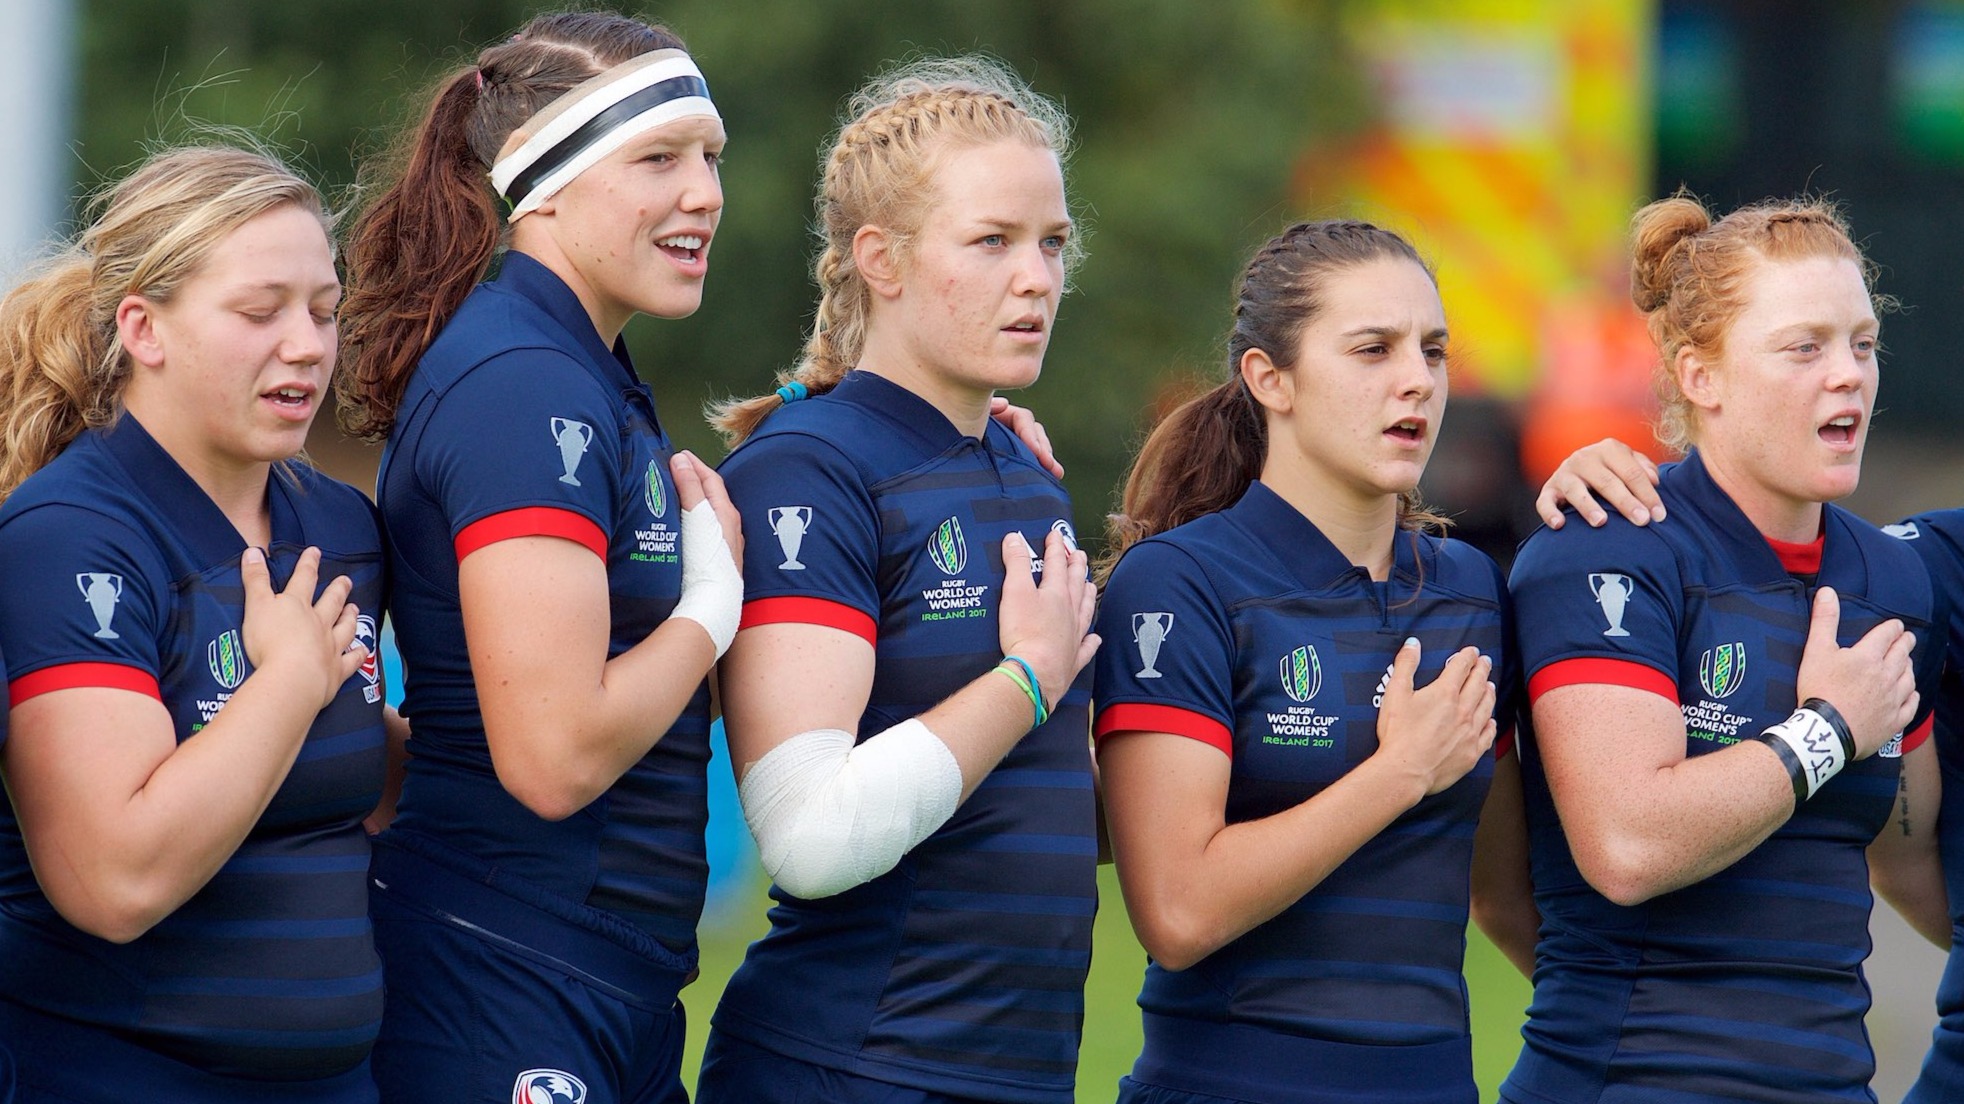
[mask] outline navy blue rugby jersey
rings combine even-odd
[[[398,640],[406,667],[404,713],[413,719],[416,746],[392,833],[456,850],[564,898],[621,917],[678,952],[691,952],[705,892],[709,705],[706,680],[668,732],[598,800],[561,822],[542,820],[508,793],[497,778],[487,746],[465,639],[458,586],[458,564],[474,550],[503,539],[542,535],[574,540],[605,561],[610,597],[610,658],[640,643],[672,612],[681,591],[680,507],[668,465],[672,452],[647,387],[638,380],[622,346],[607,348],[571,289],[532,257],[510,251],[496,279],[475,289],[423,358],[407,388],[378,473],[378,495],[389,539]]]
[[[978,1100],[1056,1102],[1071,1100],[1096,897],[1095,811],[1088,742],[1088,676],[1061,697],[1050,721],[1026,735],[950,820],[882,877],[833,897],[808,902],[773,887],[772,931],[751,948],[716,1010],[715,1028],[794,1058],[894,1083]],[[876,650],[875,684],[857,730],[862,739],[924,712],[995,666],[1001,658],[996,611],[1004,576],[1000,544],[1015,529],[1038,551],[1052,529],[1072,537],[1068,495],[1013,435],[992,422],[981,439],[966,437],[926,401],[879,376],[853,372],[830,393],[777,411],[722,467],[747,535],[745,625],[790,622],[830,625],[863,636]],[[799,674],[785,671],[787,692],[795,692]]]
[[[361,822],[379,800],[384,760],[381,691],[370,669],[351,677],[310,728],[296,761],[256,827],[206,887],[136,941],[119,946],[85,934],[62,920],[38,888],[11,807],[0,818],[0,998],[106,1029],[211,1073],[271,1080],[324,1078],[358,1066],[375,1038],[382,1004],[382,978],[369,927],[366,886],[369,843]],[[180,743],[211,720],[251,671],[241,636],[244,597],[239,564],[245,545],[225,515],[131,415],[112,428],[86,432],[53,462],[24,482],[0,512],[0,647],[4,647],[11,704],[66,687],[107,687],[147,694],[165,704]],[[297,464],[275,469],[269,489],[272,529],[269,563],[275,587],[284,587],[306,546],[322,548],[321,583],[349,576],[365,642],[373,648],[386,582],[374,509],[359,492]]]
[[[1380,708],[1391,665],[1406,637],[1422,642],[1418,685],[1428,685],[1456,651],[1471,644],[1494,662],[1500,729],[1511,730],[1512,676],[1505,587],[1494,562],[1466,544],[1402,532],[1395,540],[1393,573],[1381,583],[1347,559],[1308,519],[1262,483],[1254,483],[1235,505],[1132,546],[1116,568],[1101,602],[1098,631],[1105,642],[1096,661],[1097,737],[1132,731],[1170,732],[1214,746],[1232,759],[1225,820],[1234,824],[1274,816],[1311,798],[1376,752]],[[1252,1099],[1351,1100],[1320,1085],[1318,1070],[1344,1068],[1403,1081],[1414,1047],[1449,1043],[1460,1059],[1424,1063],[1433,1083],[1409,1099],[1470,1098],[1472,1086],[1463,960],[1475,826],[1492,777],[1494,756],[1485,756],[1466,777],[1403,814],[1288,909],[1182,972],[1149,963],[1140,1002],[1148,1022],[1142,1067],[1156,1084]],[[1186,1045],[1204,1033],[1204,1048]]]
[[[1902,743],[1847,767],[1751,853],[1704,881],[1627,908],[1604,899],[1578,872],[1561,829],[1526,719],[1521,741],[1536,895],[1543,921],[1524,1050],[1501,1095],[1514,1102],[1872,1101],[1873,1056],[1862,1021],[1871,997],[1860,966],[1869,951],[1870,899],[1865,850],[1888,820],[1899,781],[1901,750],[1927,738],[1943,649],[1920,643],[1914,656],[1922,704]],[[1846,511],[1827,505],[1820,544],[1775,549],[1714,482],[1696,452],[1664,471],[1660,490],[1671,520],[1639,529],[1613,514],[1602,530],[1578,524],[1537,532],[1524,545],[1511,577],[1530,701],[1558,685],[1609,684],[1649,690],[1681,706],[1688,756],[1703,755],[1749,739],[1791,715],[1815,586],[1831,586],[1841,596],[1840,642],[1849,646],[1881,621],[1898,618],[1927,643],[1935,607],[1930,579],[1911,550]]]
[[[1951,913],[1953,946],[1936,997],[1939,1020],[1923,1070],[1905,1104],[1935,1104],[1964,1098],[1964,508],[1920,515],[1884,529],[1918,554],[1929,572],[1945,618],[1946,665],[1936,703],[1934,736],[1943,784],[1938,830]]]

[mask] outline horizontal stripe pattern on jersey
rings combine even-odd
[[[383,986],[365,903],[369,844],[361,822],[380,797],[383,751],[381,691],[371,666],[351,677],[313,723],[289,773],[252,832],[206,886],[140,938],[120,946],[83,934],[58,916],[35,882],[12,810],[0,821],[0,994],[47,1013],[113,1031],[153,1051],[216,1074],[271,1080],[319,1080],[361,1064],[378,1029]],[[0,639],[15,700],[36,686],[133,688],[132,673],[165,705],[180,743],[209,724],[252,671],[243,640],[242,539],[215,504],[128,414],[110,429],[89,431],[12,495],[0,515],[0,571],[10,582],[0,600]],[[360,493],[296,463],[276,470],[268,487],[273,531],[268,560],[274,587],[283,589],[305,547],[321,547],[320,584],[347,574],[362,618],[360,636],[372,649],[384,599],[384,564],[373,509]]]
[[[1071,1100],[1096,897],[1095,811],[1087,743],[1088,676],[1062,696],[1048,721],[1024,737],[946,824],[908,854],[893,872],[834,897],[807,902],[773,888],[772,931],[751,948],[716,1012],[716,1028],[782,1054],[887,1082],[980,1100],[1055,1102]],[[1053,530],[1074,541],[1066,492],[1010,433],[991,422],[982,439],[965,437],[925,401],[878,376],[854,372],[829,394],[777,412],[722,468],[745,525],[747,618],[874,628],[876,667],[870,702],[857,728],[862,739],[920,714],[991,669],[1001,658],[996,612],[1004,577],[1000,544],[1013,529],[1039,551]],[[786,672],[786,692],[796,693],[798,672]]]
[[[1225,817],[1230,825],[1270,817],[1307,801],[1374,754],[1389,669],[1407,637],[1422,642],[1417,685],[1429,685],[1457,650],[1471,645],[1494,662],[1499,727],[1510,728],[1514,696],[1504,585],[1493,561],[1464,543],[1411,533],[1396,538],[1391,576],[1381,583],[1348,561],[1308,519],[1260,482],[1233,506],[1134,545],[1115,568],[1101,604],[1097,631],[1106,643],[1095,661],[1099,740],[1124,739],[1127,731],[1169,732],[1217,746],[1232,758]],[[1305,1049],[1352,1080],[1369,1070],[1407,1090],[1463,1097],[1473,1091],[1463,1063],[1430,1061],[1417,1070],[1395,1069],[1420,1048],[1470,1048],[1462,969],[1474,831],[1494,770],[1488,754],[1461,780],[1406,812],[1284,911],[1181,972],[1149,964],[1139,1004],[1162,1029],[1149,1033],[1140,1068],[1154,1070],[1153,1084],[1215,1092],[1222,1085],[1278,1100],[1299,1088],[1301,1071],[1284,1056]],[[1208,1048],[1160,1054],[1154,1042],[1185,1038],[1179,1025],[1228,1025]],[[1164,1071],[1195,1066],[1175,1085]]]
[[[1708,879],[1631,907],[1615,905],[1587,883],[1575,866],[1530,735],[1523,756],[1535,890],[1543,921],[1525,1048],[1503,1094],[1513,1101],[1869,1101],[1873,1059],[1863,1020],[1871,998],[1860,967],[1869,950],[1870,899],[1865,850],[1890,815],[1900,771],[1896,748],[1849,765],[1753,851]],[[1524,667],[1537,694],[1574,683],[1619,681],[1599,676],[1604,665],[1649,673],[1620,683],[1637,686],[1660,674],[1684,720],[1688,757],[1719,751],[1787,718],[1797,705],[1795,684],[1816,585],[1835,588],[1841,599],[1840,642],[1848,647],[1881,621],[1898,617],[1921,639],[1929,639],[1933,613],[1932,586],[1913,552],[1844,510],[1824,506],[1824,542],[1818,576],[1798,579],[1712,479],[1697,453],[1666,469],[1660,488],[1671,520],[1641,529],[1613,515],[1602,530],[1578,524],[1538,532],[1525,544],[1512,574]],[[1920,729],[1934,700],[1942,650],[1918,648],[1914,658],[1923,705],[1910,729]],[[1574,676],[1541,677],[1558,666]],[[1599,738],[1615,738],[1611,719]]]
[[[670,615],[681,591],[680,505],[668,464],[673,453],[646,386],[636,378],[622,346],[604,346],[575,295],[553,273],[523,253],[510,252],[496,279],[475,289],[422,359],[406,390],[377,480],[389,535],[399,642],[406,667],[405,713],[414,720],[416,748],[392,831],[423,835],[566,899],[625,918],[680,953],[692,953],[706,886],[708,694],[703,682],[669,731],[605,793],[576,814],[552,823],[534,814],[503,788],[491,761],[465,640],[457,579],[462,558],[499,541],[539,536],[572,541],[604,557],[610,606],[609,658],[636,646]]]

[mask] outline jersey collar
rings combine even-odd
[[[1309,590],[1329,589],[1347,574],[1368,580],[1368,571],[1351,563],[1310,520],[1271,489],[1257,479],[1225,515],[1248,535],[1253,546],[1267,549],[1291,576]],[[1393,541],[1393,578],[1418,579],[1417,542],[1401,531]]]
[[[515,250],[505,252],[498,274],[491,283],[501,290],[519,296],[536,306],[566,334],[569,348],[577,348],[583,355],[580,359],[604,386],[615,391],[641,387],[623,338],[617,338],[611,348],[601,341],[590,316],[573,291],[560,277],[536,259]]]
[[[927,400],[888,379],[870,372],[854,370],[845,375],[824,397],[851,403],[878,412],[910,433],[933,453],[939,453],[965,440],[972,440]]]
[[[1782,582],[1791,578],[1790,565],[1712,477],[1699,452],[1693,448],[1681,462],[1664,466],[1661,483],[1678,499],[1686,502],[1708,522],[1704,538],[1715,546],[1717,560],[1735,568],[1743,581],[1756,584]],[[1816,573],[1833,558],[1834,549],[1848,538],[1839,532],[1843,524],[1838,507],[1823,503],[1822,541],[1813,566]]]
[[[244,539],[212,499],[132,415],[125,411],[113,425],[90,431],[105,452],[122,468],[128,479],[167,523],[166,528],[191,549],[197,563],[208,566],[238,559],[247,546]],[[295,491],[277,464],[267,483],[273,542],[304,546],[310,542],[290,496]]]

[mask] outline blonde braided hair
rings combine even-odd
[[[939,153],[1012,140],[1052,151],[1062,165],[1069,157],[1069,119],[1054,103],[1037,94],[1003,65],[979,56],[919,59],[879,75],[854,95],[828,155],[816,200],[816,230],[821,246],[813,270],[821,294],[803,355],[793,369],[778,374],[778,384],[801,384],[809,395],[823,394],[856,365],[865,344],[870,294],[853,258],[853,240],[861,226],[878,225],[904,259],[932,201]],[[786,400],[778,393],[712,404],[709,418],[733,448]],[[1075,234],[1065,242],[1066,273],[1081,259],[1081,246]]]

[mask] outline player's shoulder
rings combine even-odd
[[[1572,511],[1565,511],[1565,523],[1557,529],[1542,524],[1519,545],[1512,578],[1515,583],[1546,573],[1585,567],[1597,571],[1614,566],[1645,567],[1676,573],[1700,560],[1690,530],[1697,522],[1674,511],[1666,522],[1637,526],[1612,510],[1602,526],[1590,526]]]
[[[90,529],[105,526],[135,534],[149,532],[158,520],[146,497],[129,485],[127,474],[100,449],[92,434],[84,434],[44,467],[30,475],[8,497],[0,510],[0,530],[30,528],[38,532],[54,532],[66,525]]]
[[[1505,581],[1496,562],[1488,554],[1468,543],[1443,534],[1416,532],[1408,535],[1401,533],[1397,539],[1413,541],[1422,566],[1426,583],[1458,595],[1480,601],[1499,602],[1505,599]]]
[[[847,476],[860,483],[871,482],[874,454],[883,435],[872,418],[854,404],[829,402],[821,396],[779,408],[771,414],[718,465],[721,474],[756,477],[768,473],[786,473],[802,470],[820,472],[833,479]]]
[[[1955,539],[1962,531],[1950,527],[1953,519],[1928,519],[1905,530],[1892,526],[1895,532],[1887,531],[1840,507],[1827,504],[1825,524],[1861,557],[1870,598],[1886,608],[1927,614],[1931,607],[1933,588],[1931,577],[1934,568],[1926,553],[1939,540]],[[1926,539],[1931,543],[1918,548],[1917,541]],[[1928,526],[1929,537],[1923,536]]]
[[[1177,589],[1226,601],[1220,584],[1233,578],[1217,579],[1211,564],[1239,562],[1237,558],[1222,558],[1237,553],[1237,533],[1215,512],[1135,542],[1126,549],[1112,569],[1108,589],[1135,592],[1145,589],[1167,592]]]
[[[285,481],[290,488],[295,506],[345,545],[380,546],[380,529],[376,507],[369,497],[356,487],[333,477],[304,462],[291,461],[276,467],[272,478]],[[359,550],[348,546],[349,551]]]

